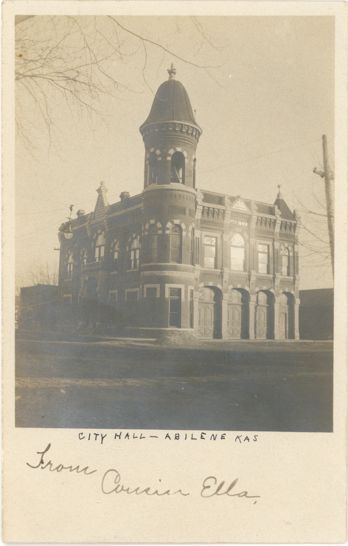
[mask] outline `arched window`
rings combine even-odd
[[[87,263],[88,254],[87,253],[87,249],[82,249],[80,256],[80,262],[82,266],[85,266]]]
[[[69,251],[67,257],[67,263],[66,267],[67,277],[70,278],[71,278],[73,274],[74,264],[73,255],[72,251]]]
[[[176,152],[172,155],[171,162],[171,182],[178,183],[185,183],[185,158],[183,153],[181,152]]]
[[[133,236],[130,240],[128,246],[129,269],[134,270],[139,269],[140,255],[140,247],[139,236]]]
[[[170,239],[170,261],[176,263],[182,263],[182,231],[180,225],[174,225],[171,230]]]
[[[290,274],[290,251],[288,247],[282,246],[280,251],[281,257],[281,274],[284,276],[289,276]]]
[[[120,247],[119,242],[118,240],[114,240],[111,247],[111,255],[112,261],[114,265],[114,269],[118,270],[119,265],[120,251]]]
[[[157,262],[158,260],[158,235],[157,226],[153,224],[151,224],[149,228],[148,235],[148,257],[151,262]]]
[[[154,152],[151,152],[151,153],[148,160],[148,184],[157,184],[158,182],[158,161],[156,156]]]
[[[103,232],[102,232],[97,235],[95,242],[95,260],[96,262],[100,262],[103,260],[105,251],[105,236]]]
[[[238,233],[233,235],[231,242],[231,269],[237,271],[245,271],[245,243],[243,237]]]

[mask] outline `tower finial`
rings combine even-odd
[[[171,63],[171,65],[169,69],[167,69],[167,71],[169,75],[169,80],[174,79],[175,79],[176,71],[176,69],[173,63]]]
[[[281,185],[279,184],[277,185],[278,191],[277,198],[280,199],[282,199],[281,189]]]

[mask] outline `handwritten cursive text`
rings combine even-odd
[[[81,468],[80,465],[64,465],[60,463],[58,465],[51,460],[46,461],[45,456],[51,448],[50,442],[45,449],[36,453],[40,456],[36,464],[31,464],[27,462],[26,463],[27,466],[33,469],[47,470],[51,472],[55,472],[59,473],[63,471],[67,471],[73,473],[88,475],[96,473],[98,471],[95,469],[91,469],[87,466]]]
[[[257,499],[261,497],[258,495],[250,495],[247,490],[236,491],[236,487],[239,480],[240,479],[236,478],[228,484],[225,483],[225,481],[220,481],[214,476],[209,476],[203,480],[200,495],[204,498],[210,498],[214,496],[223,496],[245,498],[250,499]],[[253,502],[256,503],[256,500]]]
[[[108,495],[113,493],[117,494],[124,493],[128,495],[139,495],[156,496],[160,497],[178,495],[185,496],[189,496],[190,492],[185,492],[181,489],[173,490],[159,486],[155,487],[146,486],[146,487],[137,486],[132,488],[132,487],[124,485],[121,481],[121,476],[118,470],[111,468],[104,473],[101,483],[101,489],[104,494]],[[160,483],[163,480],[159,479]]]

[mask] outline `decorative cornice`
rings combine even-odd
[[[200,136],[202,132],[201,128],[195,125],[186,122],[178,121],[173,120],[173,121],[154,122],[145,125],[140,128],[141,133],[143,137],[149,134],[166,131],[171,132],[177,133],[179,132],[192,138],[194,138],[198,141]]]

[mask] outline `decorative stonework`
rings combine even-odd
[[[217,208],[210,206],[203,205],[202,212],[202,218],[206,220],[213,221],[222,222],[224,219],[224,215],[225,213],[224,209]]]
[[[150,219],[149,221],[145,223],[143,229],[143,233],[144,235],[148,235],[150,227],[151,226],[156,226],[156,233],[158,234],[162,234],[163,232],[162,224],[154,219]]]
[[[154,123],[147,125],[142,129],[142,133],[143,137],[159,131],[171,131],[192,137],[197,141],[198,141],[201,134],[201,131],[196,127],[192,125],[180,122],[163,122],[159,123]]]
[[[172,229],[175,226],[173,225],[178,225],[181,227],[183,236],[186,235],[186,226],[181,220],[175,219],[174,220],[167,222],[167,223],[165,227],[165,232],[166,234],[170,234]]]
[[[257,216],[256,221],[256,227],[265,230],[273,231],[275,228],[276,222],[275,218],[270,217],[266,216]]]
[[[235,198],[231,197],[227,198],[227,205],[230,209],[235,210],[242,211],[240,212],[250,213],[250,210],[242,199],[239,196]]]
[[[293,221],[283,220],[282,219],[280,227],[280,231],[286,233],[291,233],[291,234],[295,233],[296,229],[296,222]]]

